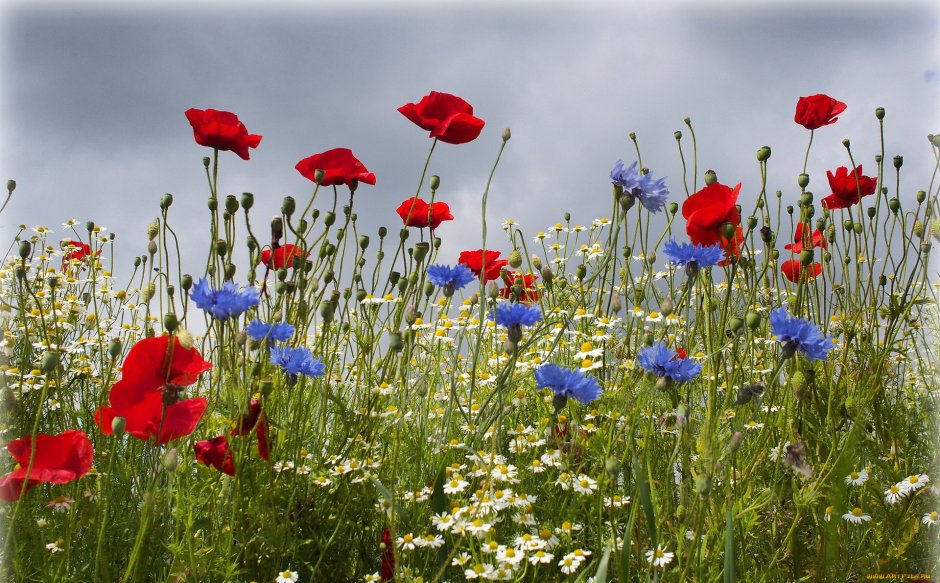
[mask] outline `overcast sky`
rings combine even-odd
[[[519,221],[529,236],[558,221],[567,209],[580,224],[609,214],[609,172],[617,158],[636,159],[627,134],[637,132],[645,164],[657,177],[665,175],[675,201],[682,202],[681,168],[673,134],[690,115],[698,137],[700,172],[713,167],[724,184],[743,183],[742,198],[753,199],[760,185],[755,149],[771,145],[770,190],[783,190],[788,203],[794,201],[808,131],[792,122],[797,97],[823,92],[849,104],[837,123],[817,130],[809,170],[817,199],[829,193],[824,171],[849,164],[840,140],[850,137],[856,158],[871,175],[879,147],[874,108],[887,109],[887,157],[903,154],[902,199],[927,188],[934,162],[925,135],[940,132],[940,51],[937,9],[929,2],[867,4],[783,2],[756,7],[738,3],[580,3],[577,7],[530,3],[427,3],[348,5],[333,3],[303,8],[295,4],[186,9],[178,5],[7,4],[3,10],[3,132],[0,141],[0,170],[20,185],[0,223],[3,234],[19,223],[57,227],[67,219],[94,220],[119,234],[118,260],[127,263],[146,248],[145,226],[157,215],[160,194],[171,191],[176,199],[171,218],[190,247],[204,258],[208,192],[200,159],[211,151],[196,144],[183,112],[190,107],[229,110],[264,139],[247,162],[228,152],[221,155],[220,194],[256,193],[256,221],[276,213],[285,194],[305,203],[313,185],[293,169],[299,159],[335,147],[349,147],[377,177],[376,187],[361,186],[356,197],[362,232],[401,225],[394,209],[414,192],[431,140],[395,109],[434,90],[461,95],[487,123],[480,138],[466,145],[438,145],[429,172],[442,176],[440,199],[449,203],[457,220],[438,229],[445,242],[440,260],[453,263],[459,250],[480,248],[480,196],[505,126],[513,132],[491,190],[488,218],[491,234],[506,217]]]

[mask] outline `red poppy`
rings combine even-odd
[[[194,451],[197,460],[205,465],[214,467],[216,469],[231,476],[235,476],[234,459],[227,440],[225,436],[221,435],[210,439],[194,443]]]
[[[781,271],[788,280],[794,283],[798,283],[801,278],[806,278],[811,279],[821,274],[822,270],[821,264],[817,263],[813,263],[808,266],[804,267],[799,259],[793,259],[781,263]]]
[[[195,383],[199,374],[211,369],[212,365],[202,359],[197,350],[184,348],[174,336],[172,348],[168,336],[141,339],[131,350],[122,366],[122,377],[111,389],[109,396],[110,406],[100,407],[95,413],[95,420],[104,434],[112,434],[112,420],[118,416],[126,418],[126,431],[135,437],[146,440],[155,438],[157,444],[164,444],[169,441],[192,433],[207,405],[205,397],[178,400],[179,388]]]
[[[785,245],[785,249],[790,250],[794,253],[800,253],[804,247],[805,226],[803,222],[798,222],[794,236],[794,243]],[[812,232],[809,248],[812,249],[818,247],[825,249],[828,247],[828,243],[820,231],[817,229]]]
[[[327,186],[341,184],[352,186],[354,182],[361,182],[372,185],[376,184],[375,174],[368,171],[364,165],[355,157],[350,149],[344,148],[336,148],[311,156],[300,161],[295,167],[302,175],[312,181],[316,182],[315,172],[319,169],[324,173],[320,186]]]
[[[64,271],[71,261],[82,261],[92,256],[91,248],[89,244],[74,240],[66,240],[61,243],[64,252],[61,269]],[[99,256],[101,252],[99,249],[93,256]]]
[[[261,263],[272,269],[292,268],[294,258],[305,258],[310,256],[310,252],[305,252],[301,247],[290,244],[285,244],[272,251],[271,249],[265,249],[261,251],[260,256]]]
[[[686,359],[687,357],[687,351],[683,348],[678,346],[675,350],[675,355],[672,360]]]
[[[822,199],[821,204],[831,210],[849,207],[860,202],[860,197],[872,195],[875,191],[878,179],[862,175],[862,165],[859,165],[850,176],[848,167],[839,167],[834,176],[831,171],[827,171],[828,178],[832,194]]]
[[[502,268],[508,264],[508,260],[504,260],[498,259],[500,252],[496,251],[478,249],[474,251],[464,251],[459,254],[458,262],[467,266],[477,277],[481,277],[481,271],[484,272],[484,283],[499,278]],[[486,266],[483,270],[484,262]]]
[[[412,227],[422,228],[429,227],[433,230],[437,228],[443,221],[449,221],[454,219],[447,204],[443,202],[434,202],[429,205],[420,198],[416,197],[404,200],[396,211],[402,219],[405,225]]]
[[[730,255],[740,255],[740,245],[743,241],[743,234],[740,225],[740,216],[736,203],[740,193],[741,183],[737,184],[733,189],[720,183],[716,182],[691,195],[683,204],[682,213],[687,222],[686,229],[691,242],[696,245],[709,246],[719,243]],[[735,226],[735,233],[730,239],[724,235],[724,226],[727,222]],[[719,265],[728,264],[726,260],[719,263]]]
[[[31,468],[29,462],[32,455],[32,441],[31,436],[20,438],[9,442],[6,447],[18,464],[16,469],[0,478],[0,500],[11,502],[19,499],[25,481],[27,490],[39,483],[64,484],[84,476],[92,466],[94,451],[90,440],[84,432],[77,430],[67,430],[57,435],[36,434],[36,450]]]
[[[477,138],[481,132],[485,124],[484,120],[473,116],[473,107],[463,99],[454,95],[432,91],[431,93],[423,97],[418,104],[408,103],[398,109],[404,116],[423,129],[430,131],[430,137],[438,139],[443,142],[453,144],[460,144],[469,142]]]
[[[252,399],[248,414],[244,414],[239,416],[234,427],[229,435],[245,436],[254,428],[258,441],[258,450],[259,456],[265,460],[269,460],[271,450],[269,440],[269,424],[267,419],[267,415],[262,412],[261,404],[258,399]]]
[[[846,104],[824,94],[817,94],[812,96],[800,97],[797,104],[794,121],[808,129],[814,130],[837,121],[837,116],[846,110]]]
[[[518,300],[525,303],[533,302],[532,303],[539,301],[540,294],[535,287],[535,282],[538,278],[538,275],[532,274],[520,274],[513,272],[507,272],[504,280],[506,287],[500,289],[500,296],[504,298],[510,298],[513,285],[518,280],[522,281],[522,292]]]
[[[382,552],[382,559],[380,573],[382,581],[391,581],[394,576],[395,566],[396,562],[393,543],[389,529],[385,527],[381,536],[381,541],[384,546]]]
[[[185,115],[193,128],[195,140],[199,145],[215,148],[219,150],[232,151],[245,160],[249,159],[249,148],[256,148],[262,139],[261,135],[249,134],[244,124],[240,122],[237,116],[233,113],[211,109],[201,110],[192,108],[186,111]]]

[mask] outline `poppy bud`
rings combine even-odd
[[[177,316],[174,312],[169,312],[163,316],[163,324],[164,328],[167,332],[171,333],[175,332],[178,327],[179,322]]]
[[[622,469],[622,465],[620,461],[614,457],[608,457],[605,461],[605,469],[610,476],[614,477],[618,476]]]
[[[940,220],[935,219],[930,222],[930,230],[931,234],[936,240],[940,241]]]
[[[736,431],[732,436],[727,445],[728,450],[731,454],[735,453],[738,449],[741,443],[743,436],[740,431]]]
[[[896,197],[892,197],[888,202],[888,206],[892,213],[896,214],[900,209],[900,202]]]
[[[673,313],[675,309],[675,304],[671,297],[666,296],[660,304],[660,310],[663,316],[667,317]]]
[[[15,269],[15,274],[17,279],[21,281],[26,278],[26,269],[21,265],[17,265]]]
[[[678,130],[674,132],[674,138],[678,141],[680,141],[682,137],[682,132]]]
[[[406,308],[404,314],[404,319],[406,323],[410,326],[414,324],[417,320],[418,315],[413,304],[409,304]]]
[[[619,313],[622,309],[622,300],[619,294],[614,293],[611,299],[611,308],[614,313]]]
[[[539,256],[538,255],[533,253],[531,257],[531,262],[533,266],[536,270],[541,270],[543,265],[541,260]]]
[[[320,311],[321,316],[323,320],[324,324],[328,324],[332,322],[335,308],[333,303],[326,301],[321,304]]]
[[[48,351],[43,354],[41,362],[41,368],[42,372],[47,374],[52,372],[58,367],[60,360],[59,353],[54,351]]]
[[[843,146],[848,149],[850,148],[850,140],[846,138],[847,139],[843,139],[842,142]]]
[[[336,248],[334,244],[326,242],[321,248],[325,256],[329,257],[335,254]]]
[[[556,413],[560,412],[566,405],[568,400],[567,396],[561,393],[556,393],[553,397],[552,403]]]
[[[270,223],[271,229],[271,233],[272,241],[279,241],[283,236],[283,221],[280,215],[272,218]]]
[[[893,157],[893,164],[896,169],[900,169],[902,167],[903,163],[903,157],[899,155],[897,155]]]
[[[554,274],[549,266],[544,266],[540,272],[543,279],[549,285],[554,279]]]
[[[650,251],[645,255],[645,259],[647,263],[651,265],[655,263],[657,257],[655,252],[654,251]]]
[[[802,192],[800,199],[800,205],[805,207],[811,205],[813,201],[813,194],[810,192]]]
[[[241,196],[241,207],[246,211],[252,208],[254,201],[254,195],[250,192],[243,192]]]
[[[749,216],[751,217],[748,217],[747,223],[749,230],[752,230],[757,227],[758,221],[757,217],[753,216]]]
[[[404,293],[408,287],[408,280],[404,279],[400,279],[398,283],[398,289],[400,294]]]
[[[874,159],[877,164],[881,164],[881,163],[883,159],[882,155],[878,154],[877,153],[874,157]]]
[[[565,222],[569,222],[571,218],[570,212],[565,212],[563,215]]]
[[[7,182],[7,188],[8,192],[12,194],[16,187],[16,181],[11,179],[10,178]]]
[[[391,331],[389,334],[389,346],[392,351],[396,352],[400,352],[404,347],[404,343],[402,337],[401,331]]]
[[[844,229],[847,231],[851,231],[853,228],[853,221],[850,219],[845,219],[843,222]]]
[[[393,286],[397,284],[401,276],[401,274],[400,273],[396,271],[392,271],[389,275],[389,283]]]
[[[853,226],[854,232],[858,235],[862,234],[863,229],[863,225],[860,223],[854,223]]]
[[[930,251],[932,246],[930,242],[929,241],[921,244],[921,252],[924,256],[928,255]]]
[[[517,269],[521,266],[523,262],[521,254],[518,249],[513,249],[513,251],[509,254],[508,261],[509,266],[513,268],[513,269]]]
[[[222,239],[218,239],[215,243],[215,249],[216,253],[220,256],[225,256],[228,250],[228,246],[226,241]]]
[[[177,333],[177,338],[182,346],[187,349],[192,349],[194,345],[195,341],[192,335],[189,331],[184,328],[180,328]]]
[[[292,215],[296,209],[296,203],[294,198],[290,196],[284,196],[281,207],[281,213],[288,217]]]
[[[798,185],[801,189],[806,187],[809,183],[809,175],[803,173],[798,176]]]
[[[668,208],[669,212],[673,215],[677,214],[679,208],[677,203],[673,202],[668,204]]]
[[[713,170],[707,170],[704,176],[704,181],[707,186],[709,186],[717,182],[717,173]]]
[[[654,339],[652,331],[647,330],[644,335],[644,344],[647,346],[652,346],[654,341]]]
[[[763,146],[757,150],[757,160],[760,162],[764,162],[770,158],[771,154],[771,150],[769,146]]]
[[[745,322],[748,327],[752,330],[756,329],[760,326],[762,318],[760,314],[753,311],[749,311],[745,316]]]
[[[149,282],[140,293],[144,303],[148,302],[154,297],[156,289],[154,282]]]
[[[433,175],[430,177],[429,184],[432,191],[436,191],[439,188],[440,184],[440,177],[437,175]]]
[[[883,275],[882,274],[879,278],[879,286],[883,287],[886,286],[887,282],[887,277]]]
[[[803,249],[800,254],[800,261],[803,266],[808,266],[813,263],[814,257],[814,252],[810,249]]]
[[[32,251],[32,244],[28,241],[24,240],[19,243],[18,253],[21,259],[27,259],[30,255]]]
[[[727,222],[722,225],[722,232],[725,239],[731,240],[735,236],[736,230],[736,225],[729,222]]]
[[[224,280],[231,280],[234,278],[236,271],[236,266],[231,263],[226,263],[224,270]]]
[[[940,148],[940,135],[928,135],[928,138],[932,145],[936,147]]]
[[[773,232],[769,226],[765,225],[765,226],[761,227],[760,232],[762,241],[767,244],[771,244],[773,241]]]
[[[121,416],[117,416],[112,419],[111,427],[113,433],[117,436],[121,436],[124,432],[126,428],[126,418]]]
[[[400,240],[404,241],[408,239],[409,235],[407,228],[402,228],[400,231]]]
[[[225,210],[230,214],[235,214],[239,207],[239,203],[237,198],[233,195],[227,195],[225,203]]]
[[[511,137],[511,133],[510,128],[509,129],[508,127],[503,130],[502,135],[502,139],[503,143],[508,142]]]
[[[121,354],[122,350],[122,345],[120,341],[114,338],[109,344],[108,349],[108,355],[113,359],[117,358]]]
[[[926,197],[926,192],[924,191],[918,191],[916,194],[916,199],[918,203],[922,203],[925,201]]]
[[[619,196],[618,201],[620,205],[622,210],[625,212],[629,211],[635,204],[636,198],[631,192],[622,192]]]
[[[364,300],[368,294],[367,293],[364,289],[359,289],[356,293],[356,298],[358,302],[360,302]]]
[[[148,241],[147,250],[152,262],[155,253],[156,254],[158,250],[157,243],[153,240]]]
[[[794,207],[791,205],[787,205],[786,210],[786,211],[788,215],[792,215],[794,211]]]
[[[421,242],[416,244],[413,250],[413,257],[416,262],[420,264],[424,259],[429,251],[430,247],[429,243],[425,242]]]
[[[324,214],[324,223],[326,227],[332,226],[335,222],[336,217],[335,212],[329,211]]]
[[[577,266],[576,271],[576,276],[578,280],[582,280],[585,278],[586,274],[586,266],[583,264],[581,264]]]
[[[883,120],[885,116],[885,110],[883,107],[879,107],[875,109],[875,114],[877,119],[879,120]]]
[[[487,291],[487,296],[491,299],[496,299],[499,295],[499,290],[495,282],[490,282],[487,286],[486,293]]]
[[[211,212],[215,212],[218,207],[218,201],[216,196],[210,196],[207,200],[207,207]]]
[[[773,259],[775,260],[779,259],[779,250],[775,249],[773,249],[771,254]]]
[[[428,280],[425,284],[424,291],[426,298],[430,298],[434,293],[435,287],[433,283]],[[448,285],[444,289],[446,296],[447,289],[453,287]],[[453,295],[454,291],[455,290],[451,289],[449,294]]]
[[[188,292],[191,288],[193,284],[193,277],[189,274],[184,274],[181,279],[181,285],[184,291]]]
[[[867,216],[871,219],[873,219],[876,215],[876,211],[875,207],[868,207],[867,210]]]
[[[739,317],[733,317],[730,321],[729,325],[732,332],[737,334],[742,331],[745,324],[744,320]]]
[[[206,169],[207,168],[210,166],[210,161],[211,161],[209,157],[203,157],[202,160],[203,165]]]

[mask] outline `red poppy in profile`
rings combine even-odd
[[[464,251],[459,254],[458,262],[467,266],[477,277],[481,277],[481,272],[483,272],[484,282],[499,279],[502,268],[508,264],[508,260],[498,259],[500,252],[496,251],[478,249],[474,251]]]
[[[394,546],[389,529],[385,527],[381,536],[381,541],[384,546],[382,552],[382,559],[380,573],[382,581],[391,581],[394,576],[395,566],[396,562],[394,550]]]
[[[30,467],[30,457],[33,457],[31,435],[8,442],[6,448],[17,462],[17,468],[0,478],[0,500],[11,502],[18,500],[25,482],[27,490],[39,483],[64,484],[84,476],[92,466],[94,451],[90,440],[84,432],[77,430],[68,430],[56,435],[36,434],[35,451],[32,467]]]
[[[794,243],[787,244],[784,248],[798,254],[804,249],[804,239],[807,229],[803,222],[798,222],[796,228],[794,236]],[[812,232],[812,236],[809,239],[809,249],[820,247],[824,249],[828,248],[828,243],[818,228]]]
[[[126,432],[142,440],[156,439],[156,443],[162,445],[173,439],[189,435],[194,430],[206,407],[207,401],[204,397],[180,400],[179,395],[182,387],[195,383],[201,373],[211,369],[212,365],[204,360],[197,350],[183,347],[175,336],[171,346],[168,335],[140,340],[131,350],[122,366],[122,377],[111,389],[109,396],[110,406],[100,407],[95,413],[95,421],[105,434],[112,434],[112,422],[115,417],[124,417],[126,421]]]
[[[396,211],[402,219],[404,224],[411,227],[424,228],[429,227],[433,230],[437,228],[443,221],[449,221],[454,219],[447,204],[443,202],[434,202],[430,205],[419,198],[415,197],[404,200]]]
[[[694,245],[709,246],[719,243],[729,255],[740,255],[740,245],[743,241],[743,234],[740,225],[740,215],[736,205],[742,183],[737,184],[733,189],[718,182],[714,182],[689,197],[683,204],[682,213],[687,222],[686,232]],[[724,232],[725,224],[729,223],[734,226],[734,234],[729,239]],[[718,264],[727,265],[727,259]]]
[[[535,287],[535,283],[539,275],[531,274],[521,274],[514,272],[507,272],[504,281],[507,286],[500,289],[500,296],[504,298],[510,298],[513,285],[517,280],[521,280],[522,284],[522,292],[518,300],[525,303],[533,303],[538,301],[540,297],[540,293]]]
[[[316,182],[316,170],[322,170],[324,174],[320,186],[326,186],[342,184],[352,187],[354,183],[361,182],[372,185],[376,184],[375,174],[368,171],[364,165],[355,157],[350,149],[344,148],[336,148],[308,157],[297,163],[295,167],[300,174],[312,181]]]
[[[801,279],[805,279],[809,280],[816,277],[822,273],[822,265],[818,263],[812,263],[808,266],[804,267],[799,259],[793,259],[781,263],[781,271],[788,280],[794,283],[798,283]]]
[[[832,193],[822,199],[821,204],[831,210],[849,207],[860,202],[861,197],[872,195],[875,191],[878,179],[862,175],[862,165],[859,165],[850,176],[848,167],[839,167],[834,176],[831,171],[826,171]]]
[[[210,439],[194,443],[194,450],[196,459],[207,466],[211,466],[218,470],[231,476],[235,475],[234,459],[227,440],[225,436],[221,435]]]
[[[430,137],[438,139],[443,142],[453,144],[460,144],[470,142],[479,136],[485,124],[484,120],[473,116],[473,107],[463,99],[454,95],[432,91],[421,99],[418,104],[408,103],[398,109],[404,116],[423,129],[430,131]]]
[[[226,151],[232,151],[245,160],[249,159],[249,148],[256,148],[260,143],[262,135],[249,134],[244,124],[240,122],[237,116],[233,113],[211,109],[201,110],[193,108],[185,112],[186,117],[192,126],[197,144]]]
[[[797,104],[794,121],[808,129],[813,130],[837,122],[837,116],[846,110],[846,104],[824,94],[817,94],[812,96],[800,97]]]
[[[283,244],[273,251],[269,248],[261,251],[260,258],[261,263],[272,269],[292,268],[294,258],[306,258],[310,256],[310,252],[305,252],[301,247],[290,244]]]
[[[270,455],[269,430],[269,425],[266,414],[262,412],[261,404],[258,399],[252,399],[250,405],[248,414],[241,414],[236,421],[235,426],[229,434],[233,436],[245,436],[254,428],[258,441],[258,450],[259,456],[265,460],[269,460]]]

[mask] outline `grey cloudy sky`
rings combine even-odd
[[[349,147],[378,178],[376,187],[362,186],[356,197],[362,232],[401,225],[393,210],[414,191],[431,140],[395,110],[435,89],[463,96],[488,123],[478,141],[458,146],[439,144],[429,171],[442,177],[440,199],[449,203],[457,220],[442,226],[442,261],[455,260],[458,250],[480,247],[480,195],[506,126],[513,135],[495,177],[488,215],[490,228],[511,216],[531,235],[557,221],[566,209],[582,224],[609,213],[609,172],[617,158],[635,159],[628,132],[638,133],[645,165],[657,176],[666,175],[675,201],[682,201],[681,168],[673,134],[690,115],[698,136],[700,172],[713,167],[724,184],[743,183],[743,198],[754,199],[760,183],[754,152],[761,145],[772,146],[769,188],[794,199],[808,132],[792,120],[798,96],[825,92],[849,104],[837,124],[817,130],[809,170],[817,197],[828,194],[825,171],[848,163],[841,139],[851,138],[855,156],[871,175],[879,146],[874,107],[887,108],[887,155],[904,154],[903,199],[928,186],[934,161],[925,136],[940,131],[940,52],[938,48],[938,9],[930,2],[849,5],[845,3],[701,4],[585,3],[577,5],[435,3],[301,6],[295,4],[188,9],[178,5],[7,4],[3,12],[3,130],[0,170],[20,185],[0,224],[6,234],[16,223],[58,225],[68,219],[92,219],[119,233],[118,261],[128,262],[145,249],[144,227],[157,215],[159,195],[169,191],[177,197],[171,220],[201,256],[205,247],[207,189],[200,159],[210,151],[195,144],[183,112],[190,107],[229,110],[264,139],[247,163],[229,152],[222,155],[220,194],[255,193],[258,219],[276,213],[284,194],[305,202],[313,185],[292,168],[302,158],[333,147]]]

